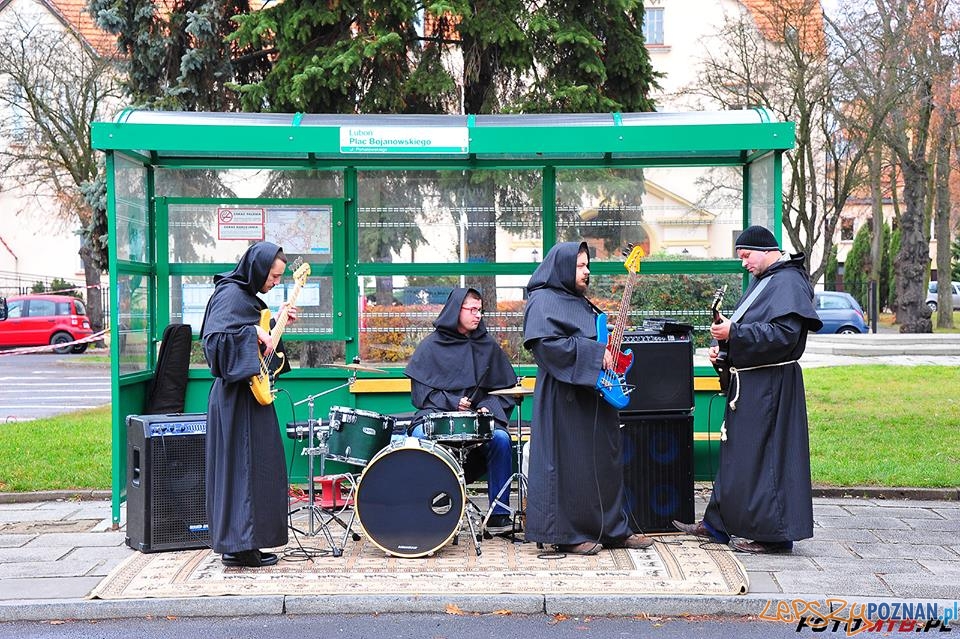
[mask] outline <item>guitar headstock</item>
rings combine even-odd
[[[309,263],[304,262],[302,258],[297,258],[291,265],[291,267],[294,271],[292,276],[296,284],[302,286],[306,284],[306,281],[311,272],[311,268]]]
[[[623,252],[626,256],[624,265],[627,270],[632,273],[636,273],[639,271],[641,259],[647,255],[641,245],[629,245]]]
[[[722,304],[727,287],[726,284],[716,290],[713,301],[711,305],[711,311],[715,312],[719,312],[720,308]]]

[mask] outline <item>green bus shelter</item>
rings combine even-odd
[[[749,224],[767,225],[780,237],[782,154],[794,146],[794,124],[774,121],[763,109],[713,112],[507,115],[340,115],[166,112],[125,110],[113,120],[93,123],[93,146],[107,154],[113,442],[112,451],[113,520],[118,524],[127,486],[127,417],[144,414],[163,332],[169,324],[190,324],[194,339],[185,397],[185,412],[205,413],[211,378],[196,342],[214,274],[231,269],[250,243],[266,238],[310,265],[310,275],[298,292],[299,320],[284,332],[293,370],[279,379],[274,403],[286,438],[292,484],[309,481],[303,440],[292,436],[299,423],[326,418],[332,407],[394,415],[413,412],[403,366],[432,323],[452,287],[467,285],[484,291],[486,325],[516,364],[517,375],[532,385],[537,368],[521,345],[525,284],[541,258],[557,241],[584,240],[591,246],[592,300],[633,332],[663,325],[664,320],[692,327],[697,347],[706,346],[715,290],[728,286],[723,308],[733,307],[747,280],[732,252],[734,237]],[[636,344],[637,397],[672,393],[672,368],[693,378],[694,466],[698,480],[713,478],[723,405],[716,376],[704,357],[651,362],[643,345]],[[637,275],[624,270],[623,249],[643,245],[646,255]],[[296,287],[289,277],[264,298],[274,312]],[[628,277],[637,281],[626,318],[615,317]],[[532,400],[520,404],[521,423],[531,420]],[[355,371],[342,366],[355,360],[378,371]]]

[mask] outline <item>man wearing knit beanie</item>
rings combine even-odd
[[[793,542],[813,537],[812,499],[807,418],[802,372],[798,361],[804,351],[807,334],[823,327],[813,307],[813,289],[804,266],[804,254],[783,254],[773,233],[762,226],[750,226],[739,235],[735,243],[736,255],[753,276],[730,319],[722,316],[710,327],[711,336],[725,346],[730,381],[721,436],[719,463],[711,497],[702,521],[695,523],[673,522],[681,532],[731,545],[737,551],[753,553],[780,553],[792,551]],[[720,348],[714,344],[708,353],[716,367]]]
[[[735,245],[735,249],[739,251],[740,249],[762,251],[770,251],[779,250],[779,246],[775,237],[769,230],[761,226],[755,225],[749,227],[740,234],[737,239]]]

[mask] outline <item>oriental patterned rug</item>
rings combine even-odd
[[[96,587],[88,598],[117,599],[236,595],[255,596],[267,595],[478,594],[681,594],[734,595],[748,592],[747,572],[727,547],[680,535],[653,535],[657,542],[646,550],[607,549],[594,556],[544,554],[534,543],[521,543],[500,537],[482,540],[479,557],[468,533],[457,543],[447,543],[428,557],[398,558],[389,555],[361,536],[359,541],[348,540],[341,556],[333,557],[325,547],[310,549],[306,544],[323,546],[323,537],[300,538],[303,549],[293,545],[277,550],[282,559],[274,566],[262,568],[228,568],[208,549],[150,553],[135,552]]]

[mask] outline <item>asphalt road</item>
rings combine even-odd
[[[655,637],[662,639],[718,638],[723,639],[770,639],[780,637],[814,636],[808,627],[798,632],[795,625],[727,618],[683,619],[614,617],[574,617],[543,615],[521,615],[427,614],[409,614],[290,616],[215,618],[164,618],[103,620],[91,622],[65,620],[57,623],[13,622],[0,624],[0,638],[63,639],[126,639],[144,637],[155,639],[184,639],[196,637],[207,639],[274,639],[278,638],[345,639],[367,639],[374,637],[405,639],[509,639],[517,637],[536,639],[566,639]],[[845,636],[842,630],[829,636]]]
[[[0,423],[31,420],[88,408],[103,406],[111,402],[111,382],[106,350],[77,354],[60,355],[52,353],[13,355],[0,353]]]

